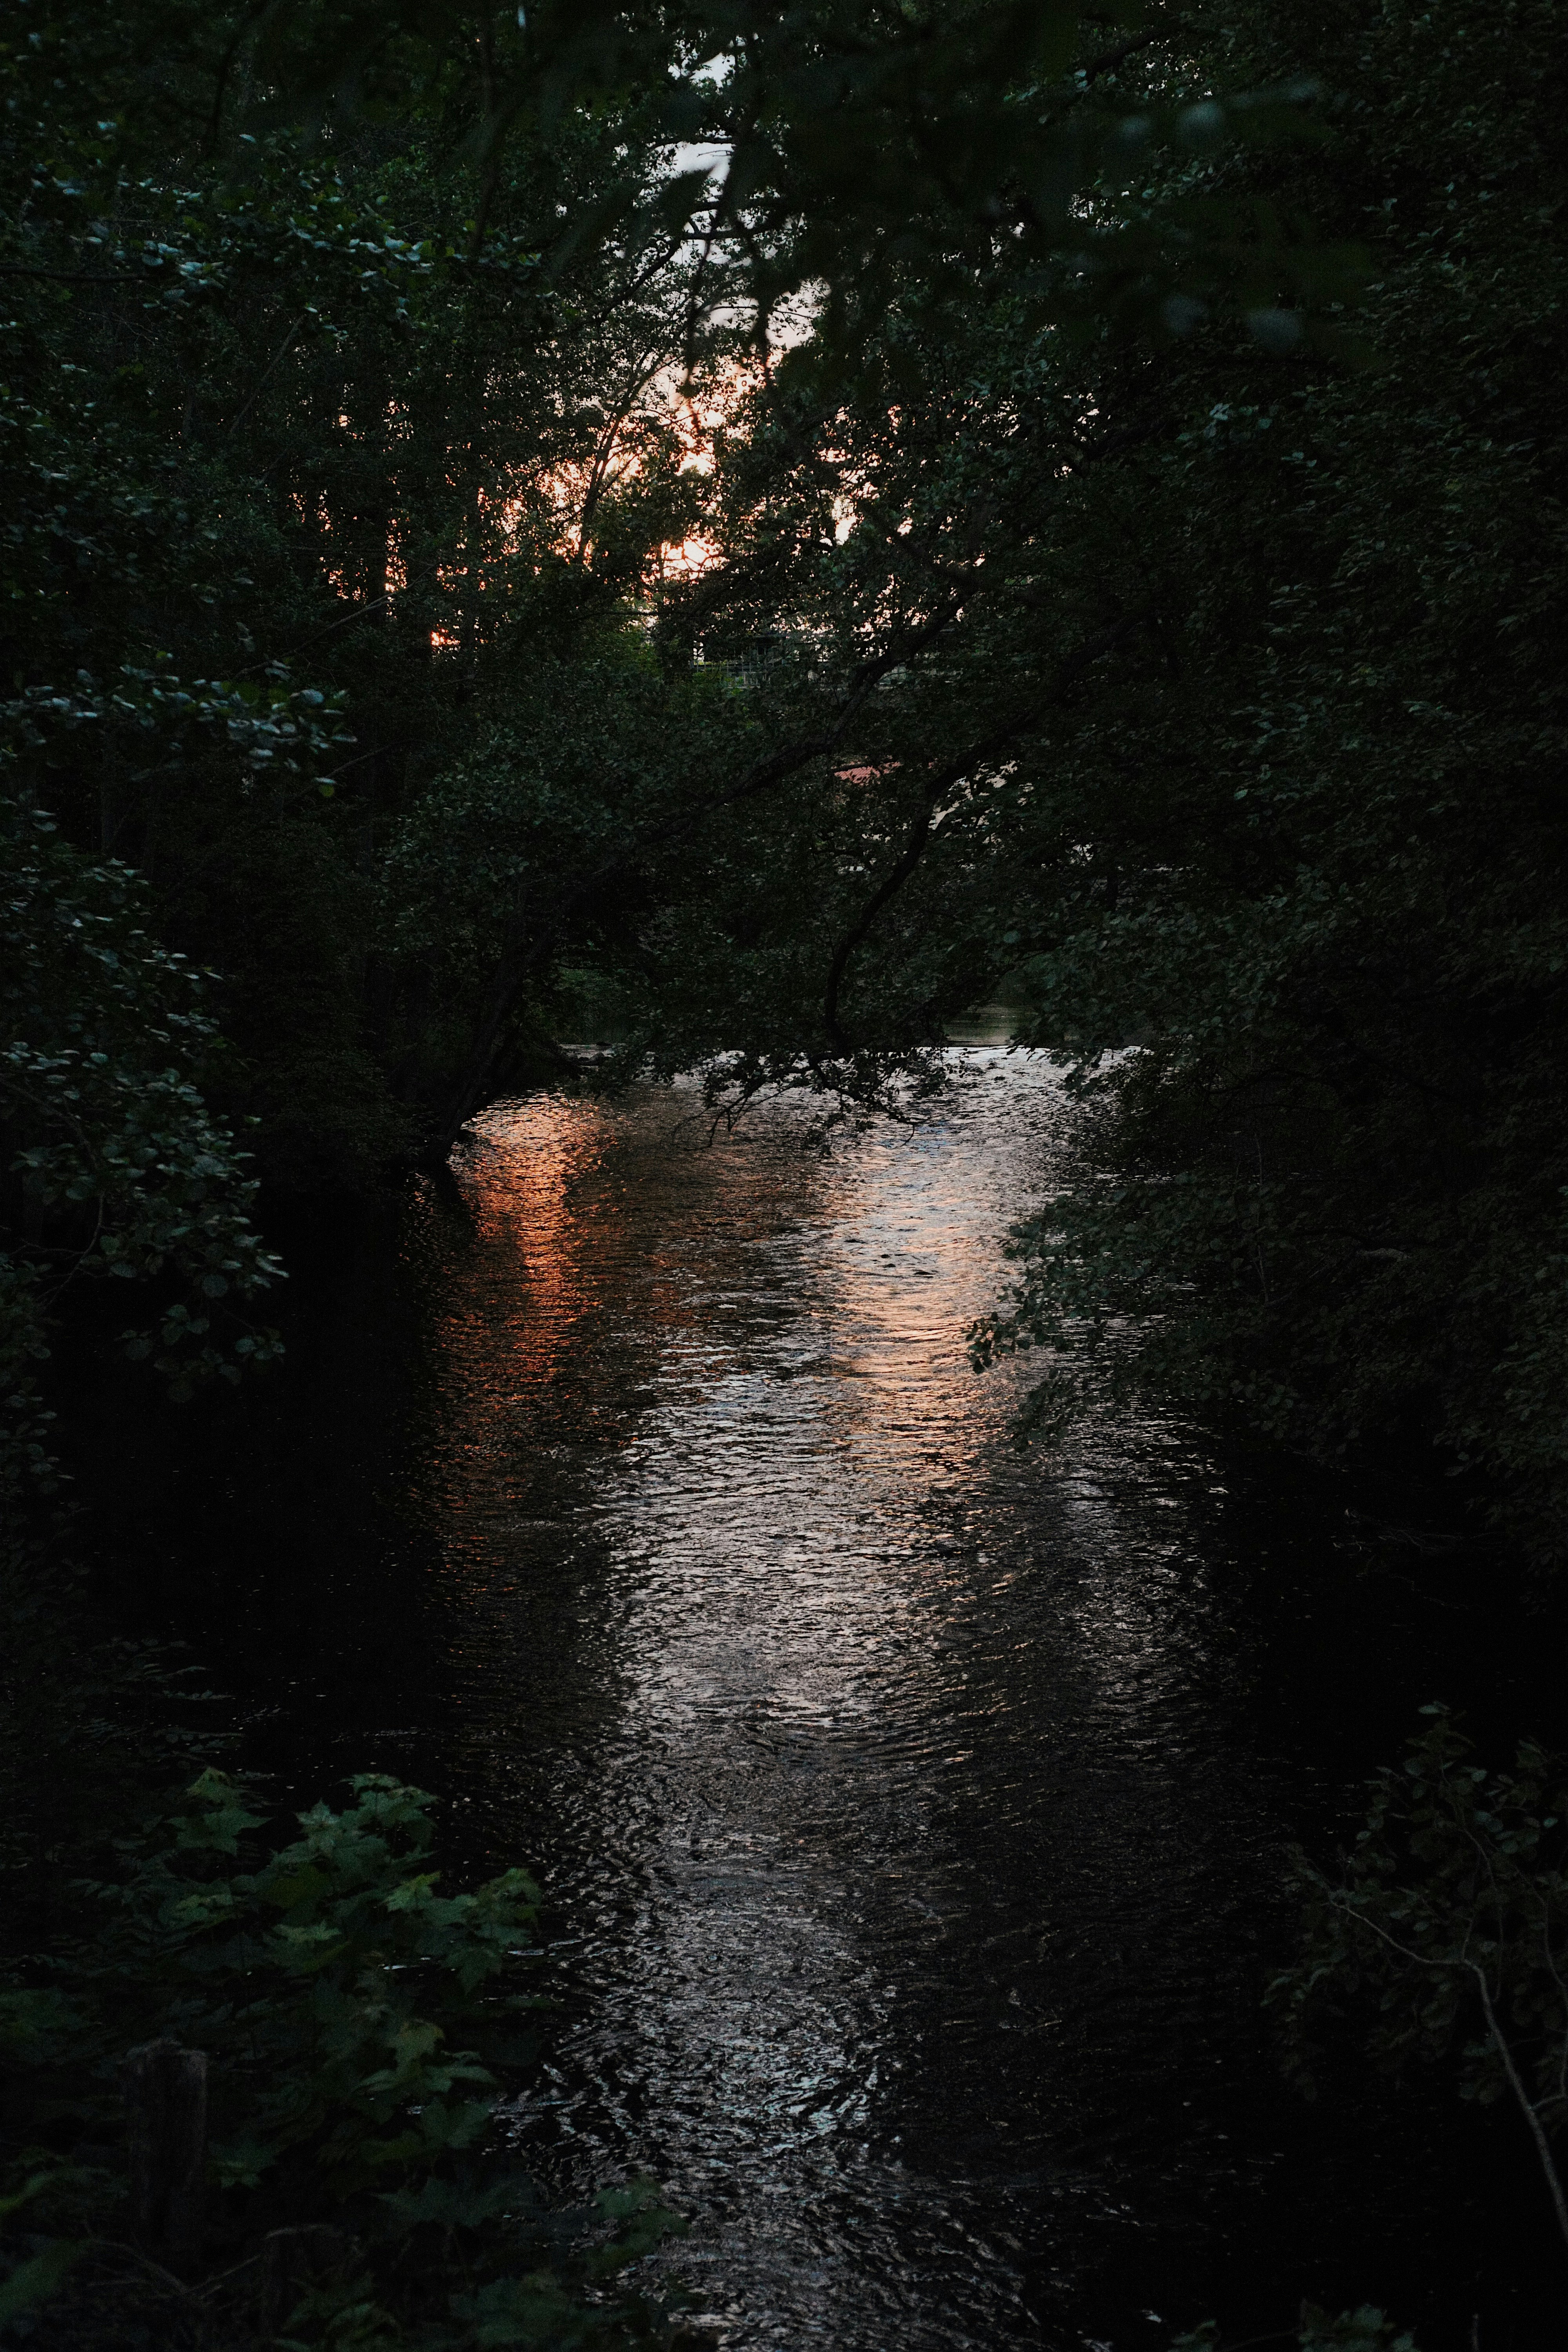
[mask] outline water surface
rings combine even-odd
[[[1026,1362],[976,1378],[963,1337],[1004,1278],[998,1238],[1058,1181],[1065,1104],[1051,1064],[974,1045],[952,1052],[953,1093],[929,1121],[814,1143],[813,1111],[784,1100],[712,1137],[689,1088],[612,1106],[545,1095],[489,1112],[459,1165],[467,1221],[429,1200],[408,1241],[429,1311],[426,1411],[413,1472],[449,1628],[437,1681],[450,1736],[440,1771],[489,1862],[531,1861],[544,1873],[569,2009],[546,2087],[522,2120],[534,2159],[565,2186],[651,2172],[695,2221],[677,2264],[734,2352],[820,2343],[847,2352],[1048,2345],[1158,2346],[1211,2308],[1286,2318],[1301,2292],[1391,2294],[1430,2225],[1422,2159],[1377,2172],[1383,2211],[1365,2213],[1378,2126],[1342,2116],[1328,2140],[1279,2081],[1258,2011],[1262,1948],[1281,1937],[1282,1852],[1322,1779],[1268,1641],[1268,1548],[1226,1524],[1226,1480],[1199,1440],[1165,1420],[1109,1413],[1058,1454],[1018,1451],[1010,1435]],[[1310,1609],[1290,1599],[1289,1638],[1311,1651]]]

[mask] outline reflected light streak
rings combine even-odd
[[[976,1380],[962,1336],[1003,1278],[1001,1233],[1050,1182],[1064,1108],[1050,1065],[978,1045],[953,1050],[957,1086],[930,1126],[852,1138],[826,1163],[799,1149],[809,1109],[784,1100],[707,1150],[676,1141],[685,1095],[647,1090],[613,1109],[542,1095],[489,1113],[458,1172],[474,1217],[440,1280],[437,1475],[455,1633],[447,1666],[463,1798],[486,1826],[488,1860],[539,1864],[571,1952],[570,2003],[548,2084],[526,2122],[529,2159],[571,2194],[645,2169],[699,2217],[675,2263],[710,2279],[726,2352],[764,2352],[827,2333],[837,2352],[1034,2347],[1044,2340],[1025,2249],[1074,2228],[1072,2195],[1114,2204],[1112,2175],[1079,2184],[1063,2152],[1101,2126],[1113,2049],[1120,2115],[1141,2120],[1169,2078],[1167,2014],[1206,2066],[1215,1896],[1189,1860],[1192,1775],[1203,1777],[1206,1851],[1251,1851],[1258,1775],[1230,1769],[1223,1724],[1202,1702],[1206,1646],[1181,1510],[1148,1510],[1161,1434],[1118,1418],[1063,1460],[1013,1450],[1007,1423],[1026,1361]]]

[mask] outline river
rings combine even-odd
[[[402,1220],[398,1288],[416,1370],[391,1436],[356,1438],[365,1391],[349,1383],[310,1494],[275,1465],[275,1505],[247,1496],[252,1526],[297,1529],[291,1560],[231,1542],[230,1612],[259,1655],[290,1625],[291,1674],[252,1676],[256,1724],[306,1794],[353,1762],[405,1770],[437,1786],[471,1864],[530,1863],[547,1888],[551,1972],[564,2002],[546,2077],[514,2121],[536,2167],[565,2192],[647,2173],[693,2221],[669,2259],[730,2352],[998,2352],[1016,2346],[1156,2351],[1211,2311],[1241,2332],[1288,2322],[1301,2294],[1438,2312],[1435,2346],[1517,2255],[1505,2216],[1534,2193],[1504,2134],[1468,2143],[1436,2089],[1387,2095],[1343,2074],[1325,2115],[1282,2083],[1258,2001],[1270,1956],[1289,1954],[1288,1843],[1342,1817],[1346,1783],[1387,1754],[1473,1634],[1413,1552],[1390,1574],[1314,1486],[1256,1486],[1178,1421],[1107,1412],[1058,1453],[1017,1449],[1010,1435],[1026,1362],[973,1374],[963,1332],[1005,1280],[1000,1235],[1056,1181],[1067,1108],[1054,1066],[978,1041],[951,1051],[952,1088],[920,1122],[815,1139],[811,1106],[781,1099],[710,1135],[694,1088],[649,1089],[615,1104],[546,1093],[489,1111],[458,1161],[458,1202],[427,1186]],[[373,1462],[347,1502],[324,1491],[356,1451]]]

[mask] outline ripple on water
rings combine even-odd
[[[546,2092],[520,2121],[540,2162],[574,2185],[651,2171],[696,2220],[676,2259],[735,2349],[825,2341],[839,2352],[1085,2342],[1083,2312],[1121,2346],[1169,2339],[1147,2315],[1155,2284],[1224,2272],[1226,2215],[1274,2163],[1281,2099],[1260,2049],[1251,1953],[1273,1891],[1280,1834],[1270,1765],[1237,1731],[1222,1616],[1207,1596],[1202,1455],[1163,1423],[1091,1427],[1061,1461],[1010,1445],[1019,1368],[973,1376],[962,1335],[1000,1282],[999,1235],[1049,1184],[1065,1109],[1052,1065],[974,1045],[952,1055],[957,1087],[938,1118],[806,1154],[797,1106],[763,1106],[740,1137],[695,1149],[688,1097],[650,1090],[618,1107],[542,1096],[489,1113],[460,1171],[474,1231],[460,1235],[433,1211],[419,1240],[435,1323],[435,1400],[419,1480],[441,1540],[456,1631],[445,1671],[457,1735],[452,1768],[496,1860],[542,1862],[571,1994]]]

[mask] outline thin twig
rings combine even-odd
[[[1536,2105],[1531,2103],[1515,2066],[1512,2052],[1498,2023],[1483,1969],[1472,1961],[1470,1967],[1475,1975],[1489,2029],[1500,2054],[1511,2089],[1531,2129],[1552,2195],[1561,2233],[1568,2246],[1568,2201],[1552,2154],[1549,2141]]]
[[[1568,2246],[1568,2203],[1538,2111],[1531,2101],[1517,2070],[1510,2047],[1499,2024],[1482,1965],[1472,1959],[1438,1959],[1411,1950],[1342,1895],[1331,1895],[1332,1905],[1373,1931],[1392,1949],[1414,1964],[1440,1971],[1464,1969],[1475,1977],[1488,2028],[1518,2104],[1531,2130],[1552,2196],[1563,2242]]]
[[[180,2278],[136,2247],[118,2242],[90,2238],[84,2242],[87,2249],[121,2255],[153,2275],[183,2302],[200,2303],[200,2291]]]

